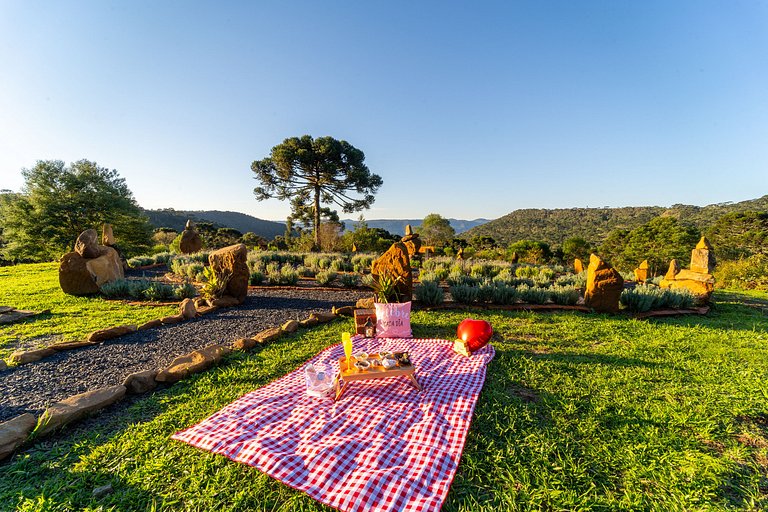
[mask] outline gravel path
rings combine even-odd
[[[43,360],[0,372],[0,422],[26,412],[40,414],[48,404],[82,392],[122,383],[125,376],[135,372],[165,367],[176,357],[214,343],[230,343],[238,338],[247,337],[267,328],[278,326],[290,319],[304,319],[313,311],[329,312],[332,306],[353,305],[358,298],[370,296],[370,291],[355,290],[326,291],[309,289],[283,290],[258,289],[250,292],[244,304],[237,307],[221,310],[187,322],[141,331],[107,341],[99,345],[61,352]]]

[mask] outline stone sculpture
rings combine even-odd
[[[618,313],[619,309],[620,296],[623,290],[624,281],[620,273],[602,260],[598,255],[590,254],[590,261],[587,271],[587,279],[585,295],[585,304],[598,312]]]

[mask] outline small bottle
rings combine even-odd
[[[375,334],[375,325],[374,325],[371,317],[369,316],[366,321],[364,325],[364,329],[365,337],[368,338],[373,338]]]

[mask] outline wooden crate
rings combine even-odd
[[[356,334],[365,335],[365,325],[369,317],[375,327],[376,321],[375,309],[356,309],[354,312],[355,326]]]

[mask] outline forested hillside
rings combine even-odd
[[[423,219],[366,219],[365,222],[369,228],[381,228],[395,235],[403,236],[405,233],[405,228],[409,223],[414,229],[422,224]],[[486,223],[489,220],[483,218],[471,220],[457,219],[449,218],[448,221],[458,235],[459,234],[479,225]],[[349,219],[342,220],[347,230],[353,230],[358,221]]]
[[[209,222],[218,227],[234,228],[242,233],[252,232],[268,240],[272,239],[276,236],[284,234],[286,228],[283,223],[259,219],[249,215],[237,212],[227,211],[179,211],[171,209],[163,209],[159,210],[144,210],[154,228],[167,227],[179,231],[183,230],[187,220],[191,219],[196,222]]]
[[[768,211],[768,194],[760,198],[736,203],[725,203],[705,206],[675,205],[669,208],[658,207],[586,208],[556,209],[526,209],[516,210],[504,216],[468,230],[458,236],[468,240],[477,236],[489,236],[504,245],[521,240],[533,240],[546,242],[553,245],[561,245],[564,240],[571,237],[580,237],[595,245],[599,245],[613,229],[631,229],[641,226],[657,216],[668,216],[676,218],[683,224],[691,224],[702,230],[713,224],[716,220],[726,213],[750,211]]]

